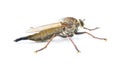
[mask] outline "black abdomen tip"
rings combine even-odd
[[[23,37],[19,38],[13,41],[17,42],[23,40],[27,40],[29,38],[27,37]]]

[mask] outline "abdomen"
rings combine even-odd
[[[37,41],[46,41],[50,39],[54,34],[58,34],[58,33],[62,32],[62,28],[58,27],[59,28],[52,28],[45,30],[42,31],[38,33],[36,33],[32,35],[28,36],[29,41],[30,40]]]

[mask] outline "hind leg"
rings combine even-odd
[[[56,35],[54,33],[48,42],[44,47],[40,49],[35,51],[35,53],[36,53],[43,50],[43,49],[47,48],[47,47],[49,44],[53,39]]]

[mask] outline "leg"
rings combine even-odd
[[[52,40],[56,35],[54,33],[53,35],[46,45],[45,47],[44,45],[44,47],[40,49],[35,51],[35,53],[36,53],[46,48],[47,48],[47,47]]]
[[[65,36],[67,35],[57,35],[63,38],[69,37],[73,37],[73,34],[69,35]]]
[[[59,37],[66,38],[67,36],[58,35],[61,36]]]
[[[85,33],[91,36],[96,39],[102,40],[106,40],[104,41],[108,40],[106,38],[102,38],[96,37],[93,35],[87,32],[75,32],[75,34],[84,34]]]
[[[76,45],[75,44],[70,37],[67,37],[72,43],[77,51],[80,52]]]
[[[83,28],[90,31],[92,31],[98,29],[100,28],[98,27],[91,29],[84,27]]]

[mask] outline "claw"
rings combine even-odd
[[[33,52],[37,54],[38,51],[35,51]]]
[[[105,41],[108,41],[106,40],[108,39],[104,38]]]

